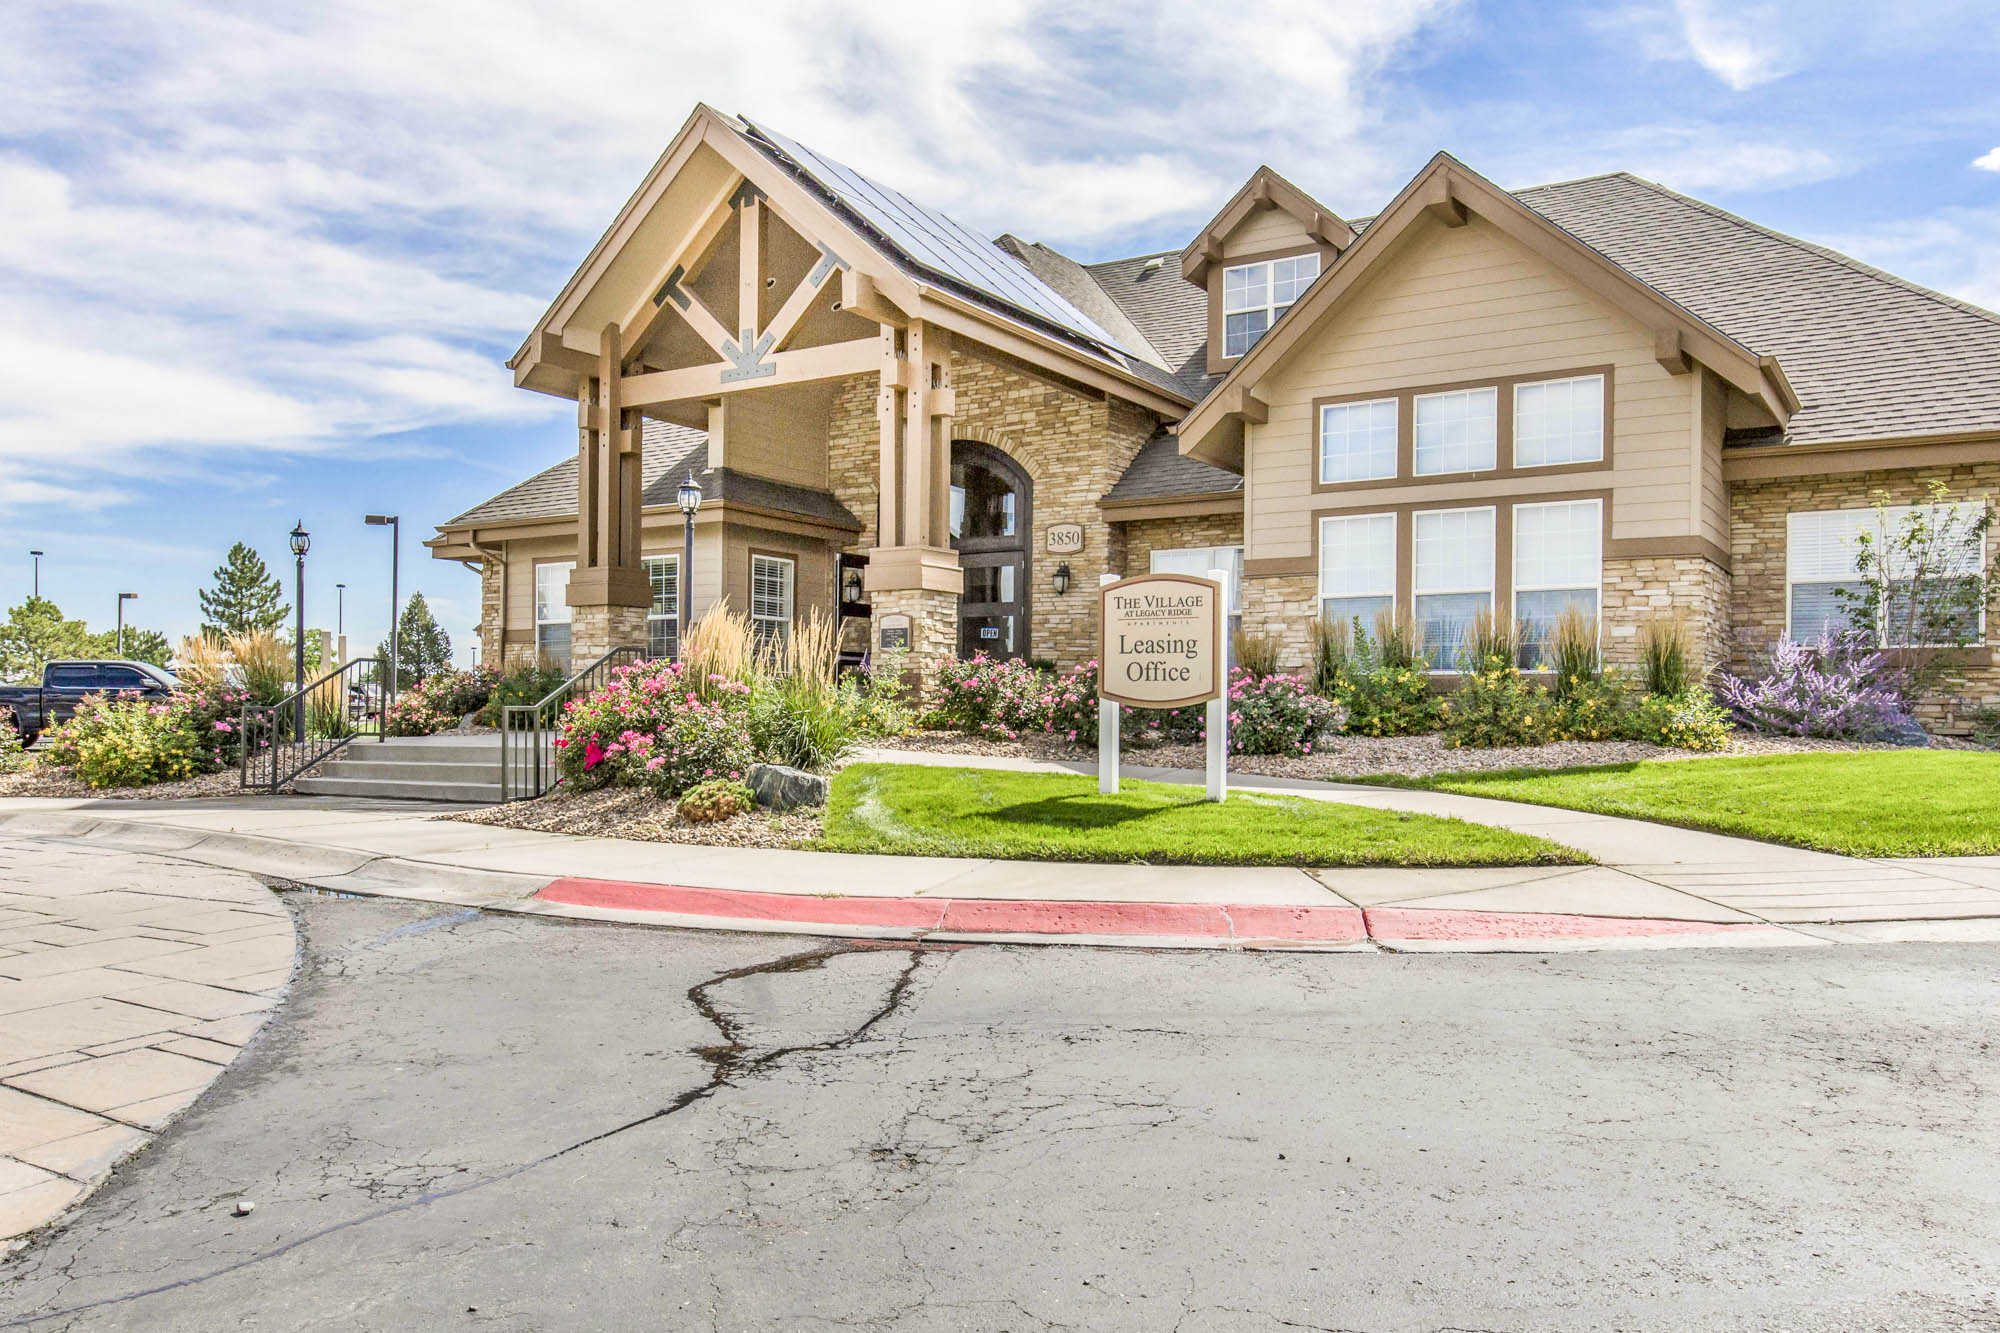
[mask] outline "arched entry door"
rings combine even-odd
[[[965,585],[959,606],[959,653],[964,658],[981,651],[994,658],[1025,658],[1029,648],[1029,594],[1032,481],[1018,463],[999,449],[973,441],[954,441],[951,462],[950,529],[953,548],[960,553]]]

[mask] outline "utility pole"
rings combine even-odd
[[[124,631],[123,614],[124,603],[128,600],[134,600],[138,599],[138,594],[131,592],[120,592],[117,596],[117,624],[115,653],[118,658],[123,659],[123,635]]]

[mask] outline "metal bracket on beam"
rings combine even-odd
[[[806,280],[813,286],[817,287],[824,282],[827,276],[836,269],[844,271],[850,266],[823,242],[818,242],[817,246],[821,257],[810,272]]]
[[[692,297],[680,287],[681,280],[685,275],[685,269],[677,265],[670,274],[665,282],[652,299],[653,305],[657,308],[670,298],[674,301],[678,308],[683,311],[688,310]]]
[[[750,202],[762,202],[767,198],[766,194],[753,183],[746,178],[731,197],[729,202],[732,208],[740,209]]]
[[[770,350],[775,340],[768,334],[752,343],[751,339],[753,330],[743,328],[738,342],[725,344],[725,351],[733,363],[733,369],[721,371],[720,382],[727,383],[776,375],[776,362],[766,362],[762,359]]]

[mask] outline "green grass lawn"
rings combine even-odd
[[[1118,796],[1098,796],[1094,777],[882,764],[857,764],[842,771],[834,781],[817,850],[1068,861],[1222,865],[1351,866],[1359,865],[1468,866],[1581,863],[1587,856],[1542,839],[1451,819],[1387,812],[1269,793],[1232,792],[1224,805],[1207,803],[1200,788],[1126,780]]]
[[[1399,786],[1426,788],[1625,816],[1857,856],[1935,856],[2000,854],[2000,753],[1928,750],[1804,754],[1646,762],[1605,767],[1456,774],[1423,779],[1380,777],[1363,780]]]

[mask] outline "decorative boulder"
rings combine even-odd
[[[824,776],[811,774],[789,766],[770,764],[754,764],[746,771],[745,780],[761,806],[778,811],[786,811],[796,808],[824,805],[828,795],[831,780]]]

